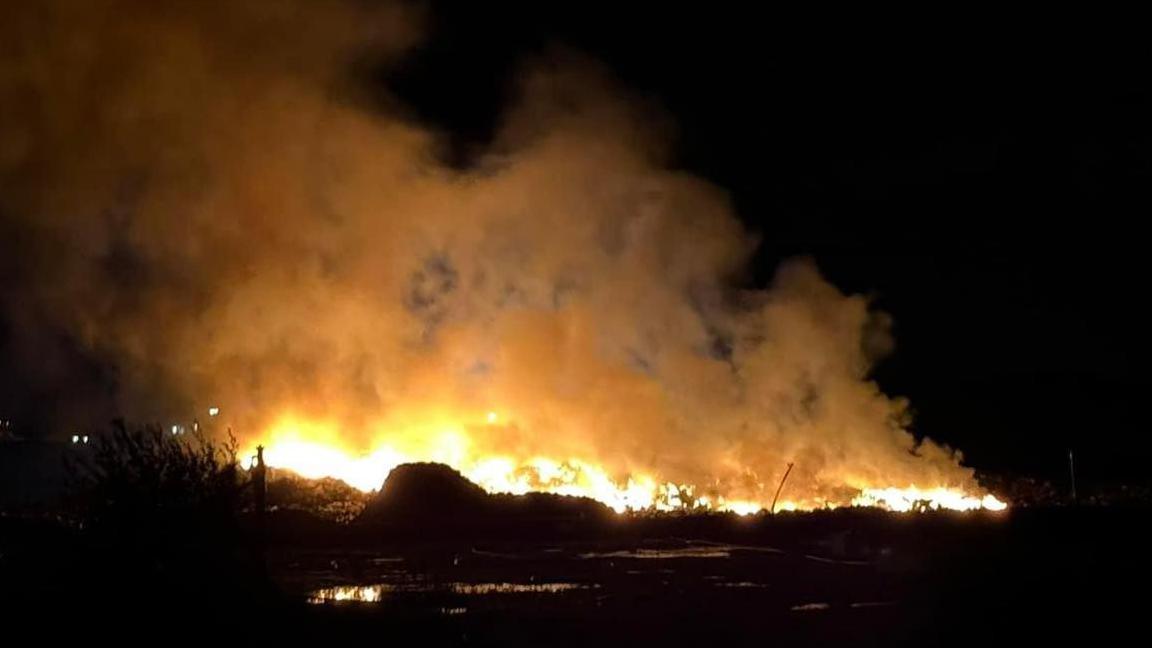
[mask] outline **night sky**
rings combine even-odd
[[[1139,41],[1092,25],[1084,16],[839,15],[802,17],[764,12],[753,3],[710,3],[706,9],[590,3],[435,3],[430,38],[401,68],[375,78],[409,102],[415,118],[443,129],[452,136],[444,158],[462,165],[485,146],[521,61],[567,47],[600,59],[635,92],[667,110],[676,125],[675,163],[730,190],[739,215],[763,240],[750,281],[762,286],[782,258],[809,254],[840,289],[871,295],[895,320],[897,350],[875,373],[884,390],[912,398],[917,432],[956,445],[975,466],[1061,475],[1069,447],[1078,450],[1084,478],[1139,477],[1151,445],[1139,416],[1135,377],[1143,278],[1138,223],[1148,214],[1148,182],[1152,168],[1147,58]]]
[[[362,63],[365,86],[402,100],[410,118],[445,132],[444,161],[465,168],[486,149],[523,63],[569,50],[600,60],[632,92],[662,109],[671,119],[674,165],[729,190],[738,215],[763,239],[747,285],[764,285],[781,259],[810,255],[832,283],[847,292],[867,294],[895,320],[896,351],[875,372],[884,391],[912,399],[916,432],[960,448],[974,466],[1061,476],[1068,448],[1075,448],[1085,480],[1139,477],[1152,444],[1137,413],[1136,356],[1142,345],[1143,237],[1139,224],[1148,212],[1148,182],[1152,169],[1147,57],[1139,40],[1092,27],[1078,17],[850,15],[805,17],[765,14],[757,3],[711,3],[695,8],[603,2],[431,3],[427,38],[396,67]],[[18,393],[22,382],[4,358],[6,401],[55,397]],[[112,381],[110,369],[89,365],[75,383]],[[0,325],[0,350],[11,351]]]

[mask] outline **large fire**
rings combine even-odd
[[[409,462],[437,462],[449,465],[489,492],[519,494],[538,492],[593,498],[618,512],[637,511],[714,510],[749,515],[771,508],[772,499],[741,499],[715,485],[679,483],[669,476],[635,472],[623,475],[613,474],[598,464],[576,457],[521,456],[486,452],[476,446],[465,425],[446,423],[397,431],[382,437],[368,452],[359,452],[345,444],[335,426],[286,418],[275,425],[263,439],[265,461],[270,466],[289,470],[307,478],[337,478],[364,492],[377,490],[395,467]],[[900,487],[871,484],[852,485],[857,493],[849,498],[788,497],[785,483],[785,495],[775,502],[775,510],[790,511],[836,508],[846,506],[873,506],[897,512],[931,509],[1002,511],[1008,505],[991,494],[980,494],[957,487],[911,485]],[[502,417],[495,411],[483,413],[479,425],[498,426]],[[255,454],[255,442],[243,452],[243,457]],[[780,484],[765,484],[769,493]]]
[[[777,231],[768,214],[737,215],[727,190],[689,172],[669,138],[669,117],[619,84],[607,68],[578,56],[525,62],[488,145],[446,165],[445,153],[459,148],[380,83],[420,40],[420,18],[388,3],[292,1],[272,12],[236,3],[182,3],[157,11],[147,2],[109,12],[95,3],[28,3],[31,13],[0,22],[0,42],[12,42],[18,56],[1,69],[0,214],[17,216],[11,304],[21,305],[14,340],[44,341],[67,352],[27,348],[28,376],[92,376],[101,383],[77,390],[76,415],[98,410],[86,395],[134,420],[194,409],[235,427],[247,453],[263,443],[268,463],[312,477],[333,476],[364,490],[379,488],[392,468],[407,461],[442,461],[490,491],[584,494],[619,510],[699,508],[740,512],[877,504],[893,510],[1003,508],[1005,504],[982,492],[959,452],[916,433],[909,402],[883,392],[872,371],[894,348],[890,319],[865,296],[844,292],[820,274],[816,259],[777,259],[773,278],[765,276],[778,252],[811,247],[798,239],[759,253],[761,239]],[[44,358],[76,358],[77,369],[42,365]],[[79,44],[46,55],[45,40]],[[764,148],[765,170],[786,162]],[[765,192],[780,179],[764,175]]]

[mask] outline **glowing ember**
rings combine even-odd
[[[346,449],[334,427],[285,419],[264,438],[265,458],[268,465],[293,471],[307,478],[335,477],[366,493],[378,489],[395,466],[413,462],[437,462],[447,464],[490,493],[520,494],[538,492],[593,498],[616,511],[669,511],[695,508],[751,515],[770,508],[771,492],[765,488],[763,499],[739,497],[716,486],[707,489],[691,484],[679,484],[657,476],[637,471],[616,475],[597,463],[574,457],[563,459],[540,456],[519,457],[478,451],[466,427],[441,423],[414,426],[382,437],[382,442],[369,452],[359,453]],[[958,487],[908,487],[859,487],[843,497],[788,497],[776,502],[776,511],[812,510],[853,506],[876,507],[898,512],[944,509],[962,511],[983,509],[1001,512],[1008,506],[990,494],[977,494]],[[494,411],[482,415],[489,426],[499,420]]]

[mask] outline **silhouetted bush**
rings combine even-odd
[[[95,580],[106,588],[163,587],[165,597],[218,596],[225,598],[240,593],[259,581],[260,565],[241,533],[238,520],[242,491],[242,475],[237,462],[235,440],[219,443],[200,435],[166,435],[157,425],[133,429],[119,421],[108,434],[99,438],[89,454],[74,463],[73,505],[88,550],[97,553]]]
[[[82,519],[96,528],[115,532],[153,529],[160,520],[182,527],[197,526],[206,522],[221,522],[232,518],[239,506],[240,476],[234,439],[222,443],[214,442],[199,434],[174,436],[165,435],[159,426],[153,425],[131,430],[123,422],[115,422],[110,434],[98,437],[91,454],[76,462],[74,470],[74,488]]]

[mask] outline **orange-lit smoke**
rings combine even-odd
[[[84,350],[117,368],[120,408],[140,419],[219,408],[246,448],[265,442],[270,463],[372,489],[402,460],[444,460],[493,491],[539,489],[592,495],[619,509],[700,505],[746,511],[768,505],[788,463],[794,466],[778,508],[877,503],[904,510],[922,498],[957,509],[989,504],[953,451],[909,434],[907,404],[882,394],[867,375],[890,346],[886,317],[826,282],[810,260],[787,261],[767,289],[746,288],[741,273],[755,247],[719,188],[665,165],[665,121],[626,96],[598,66],[569,52],[526,64],[516,99],[487,155],[463,171],[436,162],[440,138],[353,75],[366,59],[386,66],[419,39],[419,17],[393,7],[369,10],[360,3],[108,3],[42,2],[19,8],[0,32],[6,51],[0,83],[0,210],[18,217],[10,231],[26,240],[16,264],[30,279],[19,308],[28,326],[48,325],[68,332]]]

